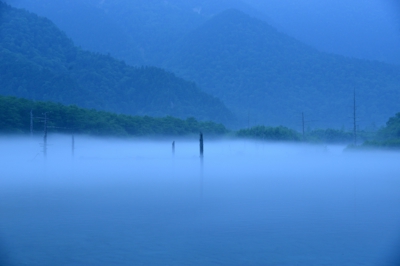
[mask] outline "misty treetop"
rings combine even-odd
[[[298,141],[315,143],[336,143],[349,144],[353,142],[353,132],[333,129],[320,129],[305,132],[305,136],[294,130],[283,126],[273,127],[259,126],[233,131],[229,130],[223,125],[209,121],[205,122],[199,121],[192,117],[184,120],[170,116],[157,118],[146,116],[131,116],[81,108],[74,105],[67,106],[50,102],[39,102],[8,96],[0,96],[0,134],[28,134],[30,130],[30,113],[33,112],[33,126],[34,134],[43,134],[43,117],[46,112],[49,119],[48,124],[52,132],[67,133],[77,133],[101,136],[182,136],[203,133],[208,135],[256,139],[266,141]],[[358,131],[358,138],[363,141],[367,140],[364,146],[385,147],[400,147],[400,112],[394,117],[389,119],[386,126],[374,134],[363,131]]]
[[[100,111],[80,108],[74,105],[66,106],[57,103],[47,102],[38,102],[12,97],[0,96],[0,133],[13,133],[26,134],[30,132],[30,113],[33,113],[34,130],[35,134],[43,132],[43,117],[46,112],[49,119],[48,125],[52,132],[75,133],[104,136],[180,136],[202,132],[212,135],[220,135],[229,132],[223,125],[212,122],[201,122],[192,117],[184,120],[176,118],[170,116],[157,118],[146,116],[131,116]]]
[[[381,131],[381,134],[383,138],[398,139],[400,139],[400,113],[397,113],[396,115],[390,118],[389,119],[386,124],[386,128],[385,126]]]
[[[291,129],[284,127],[268,127],[260,126],[247,129],[243,129],[236,132],[229,131],[224,125],[211,122],[201,122],[192,117],[184,120],[169,116],[160,118],[156,118],[147,116],[131,116],[100,111],[80,108],[74,105],[66,106],[58,103],[30,101],[30,100],[7,96],[0,96],[0,133],[7,134],[26,134],[30,133],[31,111],[33,116],[33,126],[34,134],[43,134],[43,119],[45,112],[48,119],[48,126],[52,132],[67,133],[77,133],[101,136],[183,136],[202,132],[208,135],[216,135],[223,136],[229,133],[240,138],[251,138],[269,141],[297,141],[301,140],[299,133]]]
[[[84,51],[74,46],[71,40],[48,20],[22,10],[12,8],[1,2],[0,46],[0,93],[4,95],[10,95],[37,100],[53,101],[68,104],[74,104],[84,107],[135,115],[147,115],[159,117],[168,115],[182,118],[195,117],[200,120],[210,120],[222,122],[232,121],[234,117],[221,101],[203,92],[192,82],[186,81],[163,69],[152,67],[132,67],[109,56]]]
[[[259,126],[255,126],[250,128],[238,130],[235,134],[241,138],[247,138],[268,141],[300,141],[305,143],[326,144],[328,143],[333,144],[354,144],[354,136],[353,132],[342,129],[340,130],[331,128],[308,130],[304,132],[304,134],[289,128],[282,126],[273,127]],[[357,132],[358,139],[360,142],[377,140],[376,139],[377,132],[370,132],[362,130]]]
[[[256,126],[248,129],[241,129],[235,134],[239,137],[251,138],[255,139],[271,141],[300,141],[301,139],[299,133],[293,130],[283,126],[275,127]]]
[[[389,118],[387,122],[385,127],[381,128],[377,133],[375,139],[368,141],[364,143],[363,147],[373,147],[393,149],[400,149],[400,113],[398,113],[394,116]]]

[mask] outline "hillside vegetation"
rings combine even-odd
[[[134,6],[129,0],[113,1],[103,1],[87,0],[83,1],[47,0],[39,2],[32,0],[20,0],[21,6],[33,6],[47,14],[58,5],[65,7],[57,13],[63,20],[67,30],[75,29],[85,32],[81,37],[87,40],[97,40],[95,50],[115,54],[131,63],[140,64],[146,61],[169,70],[150,67],[142,68],[132,68],[107,56],[94,55],[75,48],[44,58],[42,52],[38,53],[41,59],[23,54],[14,59],[15,50],[6,49],[11,52],[6,69],[16,68],[3,84],[3,90],[13,90],[14,95],[33,99],[54,100],[69,104],[74,103],[81,106],[131,114],[159,116],[168,115],[184,118],[193,116],[199,119],[219,121],[236,128],[259,125],[272,126],[285,126],[301,130],[303,112],[305,116],[306,127],[311,129],[328,128],[348,130],[353,127],[353,93],[356,92],[357,125],[359,129],[375,128],[385,124],[387,117],[399,111],[400,83],[400,67],[378,62],[354,59],[321,52],[281,33],[263,21],[245,14],[243,10],[256,15],[255,11],[247,7],[239,0],[210,1],[206,0],[136,1]],[[174,72],[178,76],[196,83],[201,90],[223,101],[205,95],[192,83],[179,79],[168,71]],[[33,72],[37,81],[20,83]],[[41,90],[39,98],[34,94],[30,84]],[[232,115],[225,106],[239,118],[236,124],[231,123]],[[68,55],[66,64],[57,54]],[[49,34],[45,43],[59,35]],[[220,12],[233,5],[243,11],[232,9]],[[49,21],[37,28],[48,28]],[[57,37],[56,44],[66,38]],[[104,39],[111,40],[116,46],[111,45]],[[29,32],[36,32],[25,25]],[[68,86],[69,94],[63,93]],[[14,46],[21,42],[14,40]]]
[[[207,92],[221,98],[244,122],[269,125],[283,125],[298,128],[301,124],[301,111],[310,120],[317,120],[311,126],[318,127],[350,127],[353,108],[353,92],[356,91],[358,120],[366,127],[374,123],[382,125],[389,116],[399,110],[400,86],[400,67],[382,63],[349,58],[320,52],[293,39],[279,32],[264,22],[232,9],[217,15],[183,38],[180,43],[165,61],[165,67],[171,69],[180,76],[194,81]]]
[[[160,66],[160,63],[172,47],[174,42],[199,26],[214,15],[219,13],[228,8],[238,8],[254,15],[255,11],[240,0],[171,0],[167,1],[131,0],[106,1],[90,0],[72,1],[64,0],[20,0],[10,1],[11,5],[27,9],[42,16],[48,17],[71,38],[78,45],[85,49],[106,54],[109,53],[114,57],[125,60],[128,64],[140,66],[145,65]]]
[[[276,127],[256,126],[235,131],[229,130],[222,124],[199,121],[192,117],[184,120],[168,116],[158,118],[146,116],[132,116],[81,108],[74,105],[67,106],[57,103],[32,101],[14,97],[0,96],[0,134],[30,134],[31,113],[32,111],[33,134],[43,134],[44,122],[44,116],[47,115],[49,132],[68,133],[76,133],[100,136],[129,137],[140,136],[183,136],[197,134],[201,131],[208,136],[233,137],[266,141],[292,141],[296,142],[352,144],[354,140],[353,132],[331,129],[306,131],[304,135],[292,129],[281,126]],[[356,134],[359,142],[366,141],[362,147],[400,147],[400,112],[387,121],[387,126],[375,133],[360,131]]]
[[[171,117],[156,118],[147,116],[131,116],[87,109],[80,108],[74,105],[68,106],[50,102],[39,102],[13,97],[0,96],[0,133],[5,134],[27,134],[30,132],[31,110],[33,115],[33,126],[34,134],[43,134],[44,120],[45,113],[49,120],[48,123],[49,131],[53,132],[68,133],[76,133],[100,136],[182,136],[190,134],[197,134],[200,132],[211,135],[220,135],[229,132],[223,125],[212,122],[200,122],[193,118],[188,118],[184,120]]]
[[[398,113],[394,116],[389,118],[387,122],[385,127],[382,128],[377,132],[376,137],[374,140],[368,141],[364,143],[363,147],[387,148],[390,149],[400,149],[400,113]]]
[[[71,40],[48,20],[22,10],[18,10],[0,2],[1,21],[0,26],[0,94],[16,96],[36,100],[53,101],[68,104],[74,104],[83,107],[134,115],[166,116],[168,115],[181,118],[194,117],[200,120],[211,120],[221,122],[228,122],[233,120],[233,115],[224,105],[221,101],[203,92],[193,83],[182,79],[167,71],[153,67],[146,67],[134,68],[109,56],[84,51],[74,46]]]

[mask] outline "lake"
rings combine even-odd
[[[204,158],[200,159],[198,139],[134,140],[96,139],[76,135],[74,157],[71,153],[71,139],[67,136],[50,136],[47,157],[43,158],[40,138],[0,138],[2,168],[0,186],[0,265],[308,265],[399,265],[400,253],[400,152],[344,152],[345,146],[312,145],[235,140],[208,140],[205,135]],[[175,141],[175,154],[172,153],[172,141]]]

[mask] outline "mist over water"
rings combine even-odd
[[[72,158],[70,136],[49,137],[48,157],[44,160],[40,145],[41,139],[13,138],[0,138],[2,169],[0,181],[0,263],[8,265],[398,265],[395,257],[400,241],[400,171],[399,166],[400,154],[379,152],[343,152],[344,146],[307,145],[227,140],[205,140],[204,159],[200,160],[198,139],[138,140],[92,139],[79,136],[75,137],[75,152]],[[175,154],[172,153],[172,141],[175,141]]]

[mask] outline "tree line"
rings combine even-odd
[[[0,96],[0,134],[19,134],[26,135],[31,133],[31,123],[33,121],[32,134],[42,134],[44,127],[43,123],[45,114],[48,119],[47,124],[51,132],[84,134],[96,136],[136,137],[143,136],[184,136],[197,134],[201,132],[210,136],[230,137],[252,139],[268,141],[283,141],[317,143],[334,143],[349,144],[353,142],[353,132],[335,129],[316,129],[308,131],[303,134],[295,130],[282,126],[275,127],[261,126],[255,126],[250,128],[235,130],[230,130],[222,124],[209,121],[199,121],[194,118],[181,119],[170,116],[163,117],[133,116],[81,108],[75,105],[63,105],[58,103],[34,101],[10,96]],[[358,147],[365,148],[375,147],[382,148],[400,148],[400,113],[398,113],[389,119],[385,126],[375,132],[358,131],[358,136],[364,143]]]
[[[180,136],[202,132],[207,134],[218,135],[229,132],[223,124],[207,121],[199,121],[194,118],[181,119],[169,116],[163,117],[137,116],[131,116],[122,114],[118,114],[92,109],[86,109],[73,105],[66,106],[58,103],[48,102],[39,102],[8,96],[0,96],[0,132],[4,134],[26,134],[30,133],[31,113],[32,111],[33,133],[35,134],[43,132],[43,117],[45,113],[48,119],[48,126],[52,132],[85,134],[99,136],[162,136],[175,135]]]

